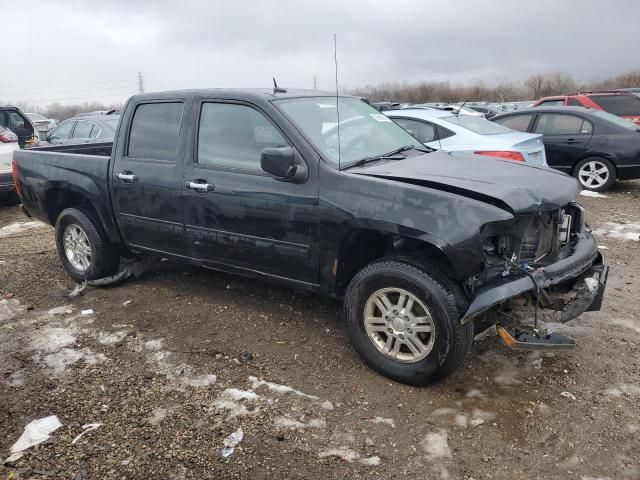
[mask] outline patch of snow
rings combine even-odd
[[[306,423],[284,416],[279,416],[274,419],[274,424],[276,427],[287,428],[301,429],[306,428],[322,428],[326,427],[326,420],[321,418],[317,418],[311,419]]]
[[[580,195],[585,197],[602,198],[609,198],[609,197],[601,193],[588,190],[581,190]]]
[[[431,460],[433,460],[452,457],[451,451],[448,445],[448,434],[447,430],[441,429],[439,431],[427,434],[421,442],[421,445],[427,456]]]
[[[307,394],[288,386],[267,381],[258,378],[254,376],[249,376],[248,378],[251,383],[254,390],[260,388],[258,387],[264,386],[273,391],[280,394],[291,394],[310,400],[319,400],[319,397]]]
[[[333,410],[334,408],[333,403],[327,400],[320,403],[320,407],[323,409],[328,410]]]
[[[155,340],[150,340],[145,342],[144,344],[144,348],[148,350],[155,351],[157,351],[161,349],[163,345],[163,339],[153,339]]]
[[[16,315],[20,309],[20,302],[16,299],[2,299],[0,302],[0,321],[4,321],[12,319]]]
[[[217,376],[213,374],[204,374],[198,376],[186,378],[182,379],[182,382],[190,386],[195,387],[205,387],[209,386],[217,381]]]
[[[360,454],[357,452],[345,446],[342,446],[337,448],[333,447],[324,449],[318,453],[319,458],[324,458],[332,456],[338,457],[350,463],[354,462],[360,458]]]
[[[389,418],[379,417],[381,416],[377,416],[369,420],[373,423],[378,424],[382,423],[391,426],[391,428],[395,428],[395,424],[393,419]]]
[[[66,306],[61,306],[50,309],[47,313],[49,315],[60,315],[71,314],[73,311],[72,307],[68,305],[64,305]]]
[[[0,228],[0,238],[6,237],[24,232],[32,229],[45,227],[46,225],[43,223],[35,221],[28,221],[26,222],[18,222],[8,225],[4,227]]]
[[[599,236],[606,236],[627,241],[640,241],[640,224],[628,223],[621,223],[607,222],[604,228],[593,231],[593,234]]]
[[[221,393],[218,398],[214,401],[213,406],[220,410],[226,410],[228,413],[228,417],[231,418],[257,412],[260,409],[256,408],[252,411],[249,411],[241,401],[254,401],[260,398],[255,392],[241,390],[234,388],[228,388]]]
[[[364,458],[360,460],[360,463],[369,466],[376,466],[380,465],[381,461],[379,456],[374,456],[370,457]]]
[[[486,399],[486,395],[485,395],[478,389],[472,388],[474,389],[469,390],[466,395],[469,398],[478,398],[484,400]]]
[[[459,414],[455,416],[454,421],[455,425],[463,428],[467,428],[468,424],[467,416],[463,414]]]
[[[101,345],[112,345],[117,343],[123,340],[126,336],[128,332],[127,331],[107,332],[99,331],[96,338]]]
[[[160,423],[165,419],[168,412],[168,410],[164,408],[157,408],[152,411],[152,416],[147,419],[148,423],[154,426],[158,425]]]
[[[619,397],[625,395],[629,396],[636,395],[640,395],[640,386],[636,385],[625,384],[621,384],[616,387],[605,390],[605,394],[615,397]]]
[[[430,416],[441,416],[452,415],[456,413],[456,412],[457,411],[452,408],[445,407],[443,408],[438,408],[434,410],[430,413]]]
[[[38,351],[51,352],[56,352],[63,348],[73,344],[76,340],[76,336],[73,331],[67,328],[57,327],[49,327],[36,331],[32,336],[32,347]]]

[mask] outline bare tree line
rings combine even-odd
[[[535,100],[542,97],[579,91],[588,91],[635,87],[640,86],[640,70],[635,70],[602,80],[579,83],[570,74],[563,72],[556,72],[541,74],[533,74],[523,81],[499,81],[494,85],[488,85],[481,81],[465,84],[452,85],[449,81],[441,82],[435,82],[423,81],[414,83],[388,82],[356,88],[348,92],[354,95],[365,97],[374,102],[385,101],[414,103],[435,102],[486,101],[499,103],[522,100]]]
[[[79,104],[66,104],[54,103],[44,107],[33,106],[26,102],[18,102],[14,104],[24,112],[35,112],[43,114],[46,117],[56,119],[61,121],[74,116],[80,113],[84,113],[93,111],[119,109],[122,108],[122,104],[106,104],[95,102],[86,102]],[[1,100],[0,105],[4,104]]]

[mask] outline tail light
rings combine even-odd
[[[0,129],[0,142],[5,143],[9,143],[18,142],[18,138],[14,133],[9,130],[6,130]]]
[[[514,151],[475,151],[474,153],[477,155],[490,156],[513,161],[517,161],[524,162],[525,160],[523,156],[520,152]]]
[[[20,185],[18,180],[19,176],[18,167],[16,160],[12,160],[12,172],[13,180],[16,191],[20,196],[21,194]]]

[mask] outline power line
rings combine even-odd
[[[26,87],[37,87],[60,86],[88,85],[94,84],[125,83],[131,83],[131,78],[126,80],[114,80],[92,81],[85,82],[67,83],[55,84],[47,83],[27,84],[23,83],[10,85],[0,85],[0,88]]]
[[[61,102],[66,102],[70,100],[81,100],[90,101],[96,98],[117,97],[129,97],[135,93],[130,93],[128,94],[117,94],[97,95],[93,95],[78,97],[65,97],[61,98],[39,99],[34,99],[22,100],[28,102],[46,103]]]
[[[27,93],[15,93],[11,92],[2,94],[13,96],[12,97],[36,95],[49,94],[54,94],[54,95],[66,93],[70,93],[91,92],[109,90],[132,90],[136,88],[135,84],[130,83],[129,85],[125,85],[116,87],[96,87],[88,89],[76,89],[68,90],[52,91],[46,90],[37,92]]]

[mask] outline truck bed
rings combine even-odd
[[[106,144],[89,144],[83,145],[42,147],[22,150],[14,152],[14,158],[17,162],[22,203],[27,214],[51,225],[55,225],[57,217],[71,196],[77,197],[91,209],[91,214],[96,215],[113,241],[120,242],[110,202],[109,189],[109,174],[110,156],[98,155],[111,147],[112,143]]]

